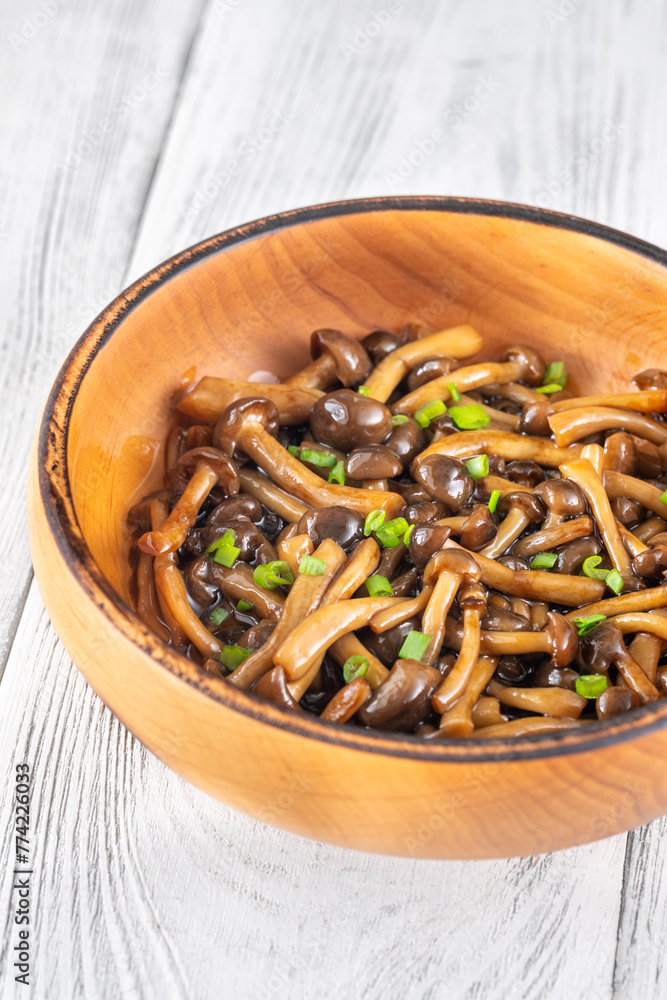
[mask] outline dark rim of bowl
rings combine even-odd
[[[667,251],[619,231],[573,216],[514,203],[441,196],[399,196],[350,200],[311,206],[272,215],[218,234],[191,247],[160,264],[127,288],[93,321],[69,353],[51,389],[38,431],[37,456],[40,496],[51,533],[70,571],[112,626],[164,668],[232,710],[295,734],[354,750],[431,762],[471,763],[525,760],[591,751],[643,736],[667,726],[667,700],[635,710],[630,716],[590,724],[582,730],[566,730],[552,734],[490,739],[478,742],[458,739],[424,740],[414,736],[370,731],[323,722],[317,716],[291,713],[227,684],[212,691],[205,678],[195,679],[187,673],[183,656],[163,644],[115,592],[97,565],[86,543],[74,511],[67,466],[69,422],[77,391],[92,361],[131,310],[171,277],[208,256],[273,231],[329,217],[387,211],[431,211],[499,217],[563,229],[609,242],[667,267]]]

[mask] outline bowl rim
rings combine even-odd
[[[392,211],[431,211],[502,218],[562,229],[609,242],[667,268],[667,251],[621,231],[579,217],[517,203],[463,197],[403,195],[354,199],[323,203],[269,215],[222,232],[197,243],[158,264],[120,293],[90,324],[69,352],[49,392],[37,431],[36,444],[37,480],[40,500],[52,536],[63,559],[74,578],[111,625],[162,668],[234,712],[297,735],[349,749],[433,763],[474,763],[539,759],[597,750],[650,734],[667,726],[667,699],[635,710],[630,716],[594,723],[581,730],[475,741],[447,738],[426,741],[407,734],[376,732],[324,722],[314,715],[290,712],[229,684],[211,685],[203,675],[193,674],[189,660],[162,643],[113,589],[95,561],[87,545],[75,513],[68,472],[67,453],[70,418],[78,390],[93,359],[131,311],[175,275],[213,254],[272,232],[331,217]]]

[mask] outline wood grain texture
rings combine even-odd
[[[624,837],[530,862],[423,863],[366,857],[298,840],[233,813],[184,784],[135,742],[87,688],[55,641],[32,592],[0,688],[0,751],[8,769],[27,754],[36,771],[38,849],[49,861],[41,866],[33,997],[323,997],[492,998],[662,998],[665,967],[650,943],[665,936],[663,822],[631,835],[623,878]],[[170,123],[130,267],[132,277],[212,231],[294,205],[367,194],[437,192],[516,199],[590,216],[667,246],[667,213],[661,200],[665,154],[665,9],[659,0],[589,0],[550,25],[554,2],[409,3],[360,49],[344,53],[373,13],[348,0],[326,7],[295,0],[234,0],[209,7]],[[196,17],[195,4],[69,4],[14,55],[8,37],[33,10],[3,3],[3,92],[24,98],[3,103],[3,216],[0,221],[3,300],[3,402],[13,417],[2,452],[14,462],[2,482],[21,490],[31,426],[59,360],[97,309],[120,287],[169,112],[144,103],[94,156],[51,198],[50,167],[121,95],[136,66],[152,60],[156,49],[184,55]],[[28,582],[27,546],[9,491],[3,491],[3,602],[0,622],[9,647]],[[223,168],[245,138],[268,126],[274,106],[296,117],[226,184]],[[388,177],[440,125],[446,139],[403,179]],[[480,76],[491,74],[501,85],[469,112]],[[625,129],[596,151],[606,118]],[[39,371],[30,367],[38,335],[50,354]],[[7,934],[3,934],[3,995],[19,996],[6,976]],[[202,196],[188,213],[209,172],[223,171]],[[616,964],[614,924],[620,912],[619,949]],[[4,798],[1,816],[5,831],[11,803]],[[3,874],[11,844],[3,840]]]

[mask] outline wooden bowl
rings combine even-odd
[[[366,851],[436,858],[489,858],[550,851],[624,831],[667,812],[667,700],[579,732],[508,740],[426,742],[400,735],[376,735],[284,711],[218,680],[203,678],[189,661],[161,644],[132,611],[126,514],[132,503],[161,484],[161,459],[171,396],[185,369],[240,378],[261,368],[286,377],[305,363],[310,332],[316,327],[337,327],[359,337],[378,327],[395,330],[415,318],[433,330],[469,321],[483,334],[489,357],[515,342],[533,343],[550,360],[563,359],[580,392],[625,387],[637,369],[664,366],[667,253],[621,233],[571,217],[509,204],[460,199],[404,197],[336,203],[270,217],[209,239],[158,266],[116,299],[88,329],[65,362],[47,402],[31,460],[30,525],[35,572],[50,616],[69,653],[99,696],[147,747],[187,780],[237,809],[304,836]]]

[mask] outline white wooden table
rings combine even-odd
[[[33,875],[30,988],[14,983],[13,800],[3,796],[0,889],[3,921],[0,994],[4,998],[304,1000],[323,998],[386,1000],[543,1000],[657,1000],[666,996],[667,881],[662,882],[665,822],[553,856],[487,863],[427,863],[361,855],[298,839],[236,814],[188,786],[140,746],[88,688],[55,638],[32,579],[23,517],[28,446],[44,396],[68,349],[98,310],[133,277],[204,236],[270,212],[331,199],[386,193],[445,193],[517,200],[585,215],[666,246],[667,17],[663,0],[383,0],[372,7],[350,0],[3,0],[0,4],[0,308],[2,312],[2,578],[0,593],[0,757],[12,785],[15,765],[26,760],[33,770],[31,833]]]

